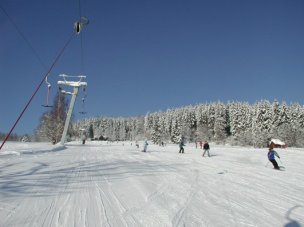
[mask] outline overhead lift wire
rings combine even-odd
[[[16,30],[18,33],[27,44],[28,46],[31,50],[37,59],[44,69],[48,68],[46,66],[37,52],[33,46],[26,37],[21,30],[14,21],[4,8],[0,5],[0,8],[6,16],[10,22]]]
[[[80,48],[81,72],[84,73],[85,73],[84,55],[83,40],[83,33],[81,33],[80,36]],[[84,86],[83,91],[83,96],[81,100],[82,101],[81,106],[81,111],[78,113],[82,114],[86,114],[85,107],[85,101],[87,96],[86,93],[86,89]],[[82,9],[81,0],[78,0],[79,19],[80,23],[84,18],[82,16]],[[86,23],[88,23],[88,21],[83,22]]]
[[[87,18],[83,17],[81,17],[81,13],[80,0],[79,1],[79,11],[80,17],[78,22],[76,22],[77,27],[72,33],[69,37],[67,41],[56,57],[53,63],[46,73],[41,81],[36,88],[34,92],[23,109],[12,127],[0,146],[0,151],[8,139],[21,118],[33,99],[39,90],[44,81],[46,81],[52,70],[59,59],[62,55],[64,51],[71,41],[74,36],[75,35],[80,33],[84,25],[87,25],[89,22]],[[13,25],[17,31],[25,41],[33,52],[43,67],[46,68],[43,62],[31,44],[28,40],[23,34],[16,24],[9,15],[4,8],[0,5],[1,9],[8,18],[9,20]]]
[[[47,69],[47,68],[38,53],[33,46],[26,37],[21,30],[17,25],[12,18],[2,6],[0,4],[0,7],[1,9],[18,33],[23,39],[27,44],[29,48],[33,53],[40,63],[45,70]],[[47,103],[49,103],[49,99],[50,95],[51,85],[48,81],[48,77],[46,77],[45,81],[47,85],[47,91],[46,104],[41,106],[48,107],[52,107]]]
[[[1,150],[3,146],[8,139],[14,129],[19,121],[30,104],[34,97],[37,93],[41,86],[52,70],[59,59],[62,55],[64,51],[69,44],[76,33],[73,30],[73,33],[72,33],[67,41],[56,57],[53,63],[46,73],[41,81],[36,88],[34,92],[25,106],[14,124],[5,138],[0,147],[0,151]]]
[[[83,43],[83,35],[84,34],[80,33],[80,49],[81,53],[80,51],[81,63],[81,70],[83,74],[85,70],[84,67],[85,69],[84,64],[84,58]],[[82,11],[81,0],[78,0],[79,17],[79,21],[81,21],[82,15]]]

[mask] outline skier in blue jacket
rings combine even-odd
[[[274,169],[278,169],[279,171],[280,167],[279,168],[278,164],[275,159],[275,156],[279,158],[280,158],[280,157],[276,151],[274,150],[273,150],[272,146],[270,146],[268,154],[268,158],[271,163],[273,164],[274,168]]]
[[[146,139],[144,143],[144,147],[142,151],[143,152],[147,152],[147,146],[149,145]]]

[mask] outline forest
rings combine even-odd
[[[297,147],[304,147],[304,107],[297,103],[288,105],[284,102],[280,103],[277,101],[271,102],[267,100],[262,100],[252,104],[245,102],[230,102],[226,104],[221,102],[216,102],[193,105],[156,112],[148,113],[144,116],[130,117],[120,117],[112,118],[103,116],[78,120],[72,124],[70,136],[75,138],[85,131],[90,139],[106,139],[111,141],[142,140],[146,139],[151,141],[156,144],[163,142],[170,142],[177,143],[183,138],[188,142],[208,141],[220,144],[226,144],[246,146],[263,147],[267,146],[268,141],[272,138],[280,139],[290,146]]]

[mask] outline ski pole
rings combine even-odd
[[[268,166],[269,162],[268,160],[267,163],[265,166],[266,168]]]

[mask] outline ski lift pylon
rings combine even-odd
[[[71,118],[73,112],[74,106],[78,92],[80,87],[84,87],[88,85],[87,84],[85,81],[82,81],[87,77],[82,75],[80,76],[69,76],[64,74],[58,75],[64,79],[56,82],[60,87],[62,86],[66,86],[73,87],[73,91],[71,92],[66,92],[63,94],[67,94],[71,95],[71,99],[70,104],[66,118],[64,127],[60,143],[62,145],[64,145],[66,138],[67,133]],[[78,79],[78,81],[73,80],[75,81],[69,80],[73,78],[74,79]]]

